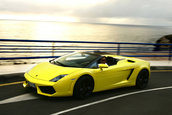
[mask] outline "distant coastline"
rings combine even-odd
[[[139,25],[135,24],[122,24],[108,23],[104,23],[90,22],[69,22],[65,21],[67,22],[63,21],[59,21],[47,20],[31,20],[27,19],[29,20],[15,19],[0,19],[0,21],[23,21],[38,22],[49,22],[64,23],[72,23],[87,24],[91,24],[106,25],[110,25],[121,26],[125,26],[140,27],[172,27],[172,26],[157,25],[141,25],[137,24]]]

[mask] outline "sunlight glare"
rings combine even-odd
[[[28,15],[20,14],[21,15],[17,14],[13,15],[15,14],[11,15],[12,14],[3,14],[5,15],[1,15],[1,19],[8,19],[23,20],[29,20],[34,21],[32,20],[39,21],[50,21],[65,22],[78,22],[78,19],[74,17],[65,16],[61,17],[63,16],[58,16],[44,15],[36,15],[32,14]]]

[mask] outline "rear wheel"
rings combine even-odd
[[[147,86],[149,79],[149,71],[146,69],[142,69],[144,70],[141,70],[137,77],[136,82],[136,87],[142,89],[143,89]]]
[[[83,76],[79,78],[74,87],[74,90],[73,95],[78,98],[83,99],[89,97],[92,93],[94,86],[94,82],[92,78],[88,76]]]

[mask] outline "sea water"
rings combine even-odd
[[[126,25],[106,24],[100,24],[80,23],[67,23],[57,22],[27,21],[19,21],[1,20],[0,23],[0,39],[17,39],[38,40],[58,40],[87,41],[96,41],[117,42],[136,42],[149,43],[153,43],[159,38],[164,35],[171,34],[172,34],[172,27],[154,26],[144,26]]]

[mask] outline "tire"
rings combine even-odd
[[[136,87],[140,89],[144,89],[147,85],[149,80],[149,71],[146,69],[144,69],[140,71],[137,77],[136,82]]]
[[[74,87],[73,96],[78,97],[76,98],[84,99],[90,96],[91,95],[94,88],[94,82],[92,78],[93,77],[87,76],[83,76],[79,78],[76,83]]]

